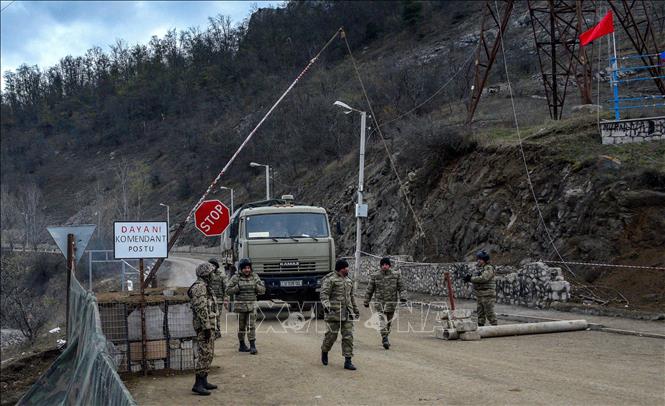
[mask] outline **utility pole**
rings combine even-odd
[[[359,172],[357,198],[356,213],[356,239],[355,262],[355,266],[353,278],[354,291],[357,291],[357,283],[360,272],[361,244],[361,238],[362,234],[361,227],[361,218],[366,217],[367,213],[366,205],[363,205],[364,177],[365,144],[366,122],[366,112],[362,111],[361,113],[361,129],[359,155]]]

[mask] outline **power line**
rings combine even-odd
[[[6,9],[11,5],[14,3],[15,3],[16,0],[14,0],[10,2],[1,9],[0,12],[4,11]]]
[[[498,33],[500,40],[502,52],[504,68],[512,107],[515,126],[518,139],[518,143],[528,183],[540,221],[542,222],[544,229],[551,245],[557,256],[571,274],[576,277],[578,276],[566,265],[564,260],[556,246],[548,228],[540,207],[534,188],[522,143],[522,139],[513,95],[511,81],[510,81],[504,44],[504,38],[503,34],[500,30]],[[499,14],[498,2],[495,0],[495,8]]]
[[[398,181],[399,185],[408,207],[416,223],[416,225],[419,230],[419,237],[424,238],[425,236],[424,230],[421,222],[412,206],[406,189],[397,170],[394,160],[387,145],[387,143],[383,135],[367,93],[355,59],[352,52],[345,33],[342,31],[342,38],[344,41],[352,63],[358,80],[361,86],[362,91],[367,104],[370,111],[371,117],[375,124],[377,133],[380,135],[384,148],[392,169]]]

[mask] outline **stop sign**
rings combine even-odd
[[[222,203],[218,200],[206,200],[201,203],[195,212],[195,225],[205,236],[217,236],[222,234],[228,226],[230,222],[230,218],[229,209]]]

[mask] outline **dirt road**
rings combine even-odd
[[[235,334],[237,323],[231,314],[228,318],[228,330],[216,344],[216,354],[209,380],[221,386],[209,398],[192,395],[193,374],[165,377],[132,378],[126,384],[138,403],[146,405],[171,404],[345,404],[638,404],[665,404],[665,340],[587,331],[539,335],[484,339],[478,342],[444,341],[435,339],[429,331],[433,326],[434,315],[415,309],[410,313],[402,309],[398,329],[390,336],[393,346],[388,352],[380,346],[377,332],[366,325],[371,312],[363,308],[361,320],[356,324],[354,361],[359,368],[354,373],[343,369],[339,339],[330,355],[331,363],[325,367],[320,364],[320,345],[325,326],[323,321],[313,321],[299,330],[284,328],[286,322],[269,315],[259,326],[257,337],[258,356],[238,352]]]

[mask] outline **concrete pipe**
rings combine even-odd
[[[587,328],[588,324],[586,320],[567,320],[565,321],[542,322],[534,323],[516,324],[493,326],[485,326],[477,328],[481,338],[521,335],[549,333],[570,331],[583,330]]]

